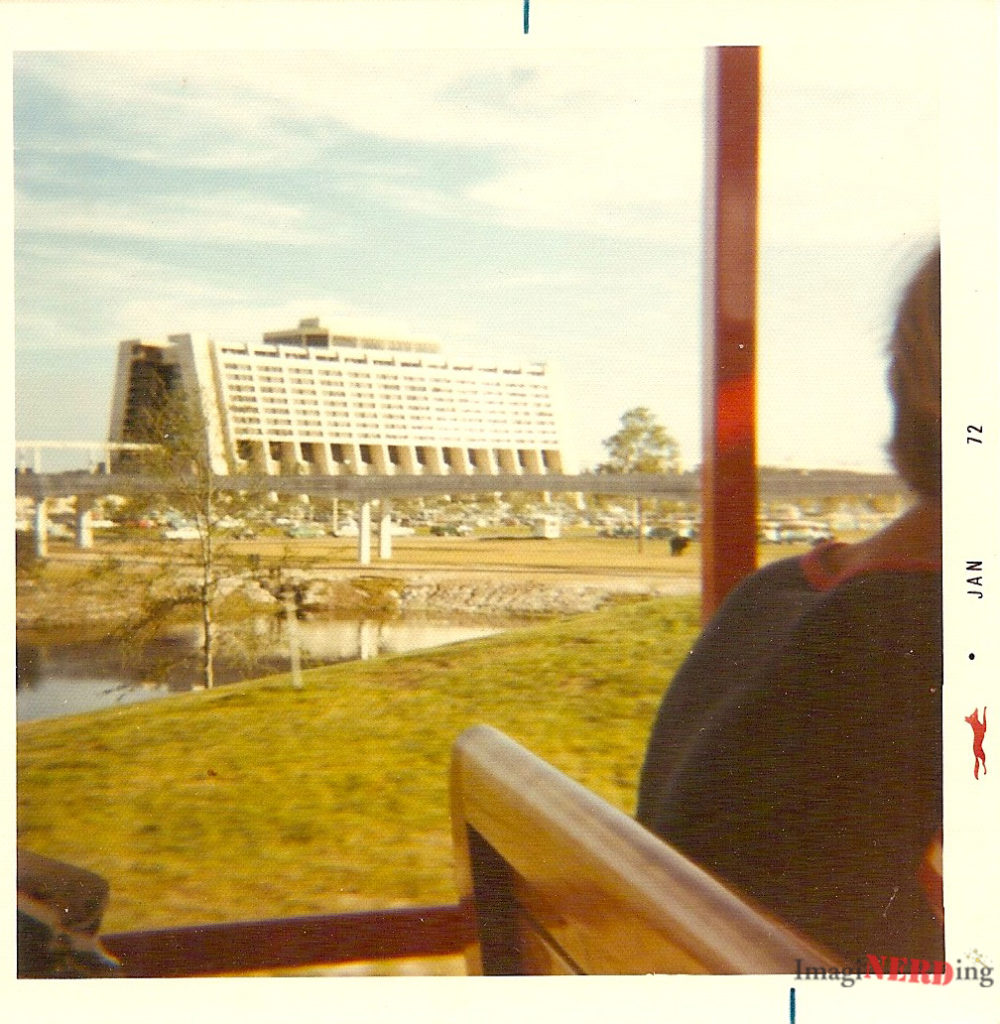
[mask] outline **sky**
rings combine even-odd
[[[544,4],[534,5],[542,39],[488,47],[339,47],[261,52],[199,46],[180,50],[21,51],[13,53],[15,401],[16,439],[97,440],[106,437],[115,354],[120,339],[202,331],[219,340],[249,340],[317,315],[324,324],[435,338],[452,354],[555,362],[563,381],[571,438],[581,469],[597,464],[625,409],[648,405],[678,441],[686,468],[701,462],[700,420],[704,118],[704,49],[695,44],[545,46]],[[929,36],[913,33],[888,46],[882,39],[850,38],[846,48],[776,42],[763,48],[758,336],[759,462],[770,465],[885,470],[889,421],[884,352],[898,289],[939,231],[939,57]]]

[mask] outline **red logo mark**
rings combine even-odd
[[[981,763],[984,776],[986,773],[986,761],[983,743],[987,727],[986,716],[986,706],[984,706],[982,719],[980,723],[978,708],[970,715],[965,717],[965,721],[973,728],[973,751],[975,759],[974,768],[974,777],[978,780]]]

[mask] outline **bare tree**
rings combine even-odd
[[[215,680],[215,659],[217,642],[216,610],[219,594],[219,580],[217,551],[219,498],[213,473],[207,425],[195,406],[180,389],[164,386],[150,396],[133,429],[136,438],[157,446],[133,456],[136,471],[159,477],[163,482],[163,488],[158,497],[167,503],[182,522],[195,528],[198,541],[198,578],[196,602],[199,608],[202,637],[200,656],[200,674],[204,688],[213,688]]]

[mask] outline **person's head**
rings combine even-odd
[[[894,402],[894,424],[888,450],[901,477],[921,496],[941,500],[941,312],[940,249],[936,248],[922,262],[905,289],[898,312],[890,344],[889,388]]]

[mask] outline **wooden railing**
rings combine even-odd
[[[429,958],[462,953],[471,940],[471,917],[457,904],[357,913],[229,923],[103,935],[103,948],[120,960],[125,977],[185,977],[262,972],[418,957]]]
[[[714,878],[625,815],[494,729],[479,725],[460,736],[453,756],[452,815],[462,901],[475,908],[476,942],[468,952],[470,973],[501,974],[587,973],[594,974],[679,973],[683,974],[790,973],[797,959],[814,965],[834,964],[835,959],[771,917],[750,906]]]

